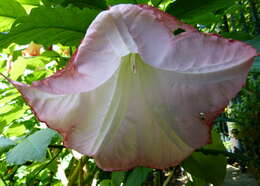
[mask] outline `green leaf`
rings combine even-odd
[[[250,67],[250,72],[260,72],[260,61],[259,57],[257,58],[256,58],[251,68]]]
[[[16,143],[10,139],[9,138],[1,137],[0,138],[0,155],[5,152],[6,152],[11,148],[16,145]]]
[[[136,0],[137,2],[137,4],[146,4],[150,1],[148,0]]]
[[[112,184],[111,180],[107,179],[105,179],[101,181],[99,185],[102,186],[112,186]]]
[[[38,6],[40,5],[40,0],[17,0],[19,3],[25,5]]]
[[[147,4],[149,0],[107,0],[107,4],[113,6],[113,5],[122,4]]]
[[[0,107],[0,112],[1,116],[0,114],[1,117],[2,115],[7,113],[13,109],[15,107],[13,105],[7,104],[5,105]],[[3,118],[0,119],[1,121],[2,119]]]
[[[30,14],[31,9],[35,8],[36,7],[40,6],[40,0],[17,0],[24,8],[28,14],[29,12]]]
[[[16,80],[23,74],[25,70],[27,65],[26,62],[27,61],[21,60],[17,60],[13,65],[10,71],[10,77],[12,80]]]
[[[61,57],[59,53],[55,51],[45,51],[40,55],[46,57],[56,58],[59,57],[57,58]]]
[[[5,124],[9,124],[15,120],[18,119],[23,116],[23,115],[27,108],[27,106],[19,107],[21,106],[16,106],[16,107],[9,105],[5,105],[5,108],[8,107],[10,108],[6,108],[11,110],[5,113],[1,114],[0,115],[0,123],[1,121],[0,134],[2,129],[1,129],[4,125]]]
[[[89,25],[99,12],[99,11],[92,9],[84,9],[82,10],[78,8],[72,6],[65,8],[61,7],[49,8],[45,7],[33,8],[29,16],[24,17],[17,19],[17,20],[9,33],[3,37],[0,41],[0,47],[4,48],[12,43],[23,44],[27,44],[31,42],[31,41],[48,46],[48,45],[60,43],[64,45],[78,45],[83,38],[87,29]]]
[[[251,40],[247,41],[247,43],[251,45],[255,48],[256,48],[258,53],[260,53],[260,35],[255,38]],[[258,57],[260,56],[256,57],[250,70],[250,72],[260,72],[260,57]]]
[[[114,186],[120,186],[123,181],[125,177],[126,173],[125,171],[115,171],[117,172],[112,172],[112,182]]]
[[[249,33],[241,32],[226,32],[228,33],[223,33],[220,35],[226,38],[231,38],[231,39],[244,41],[249,40],[253,38]]]
[[[5,60],[0,60],[0,73],[1,73],[6,70],[6,65],[7,61]]]
[[[0,99],[0,105],[4,105],[8,103],[14,99],[20,96],[20,93],[19,95],[17,91],[16,93],[5,96],[4,97]],[[1,110],[0,112],[1,114]]]
[[[49,63],[52,59],[50,57],[44,56],[37,56],[35,57],[18,57],[18,58],[15,62],[10,72],[11,76],[10,78],[14,80],[16,80],[12,78],[18,78],[21,74],[22,76],[24,70],[21,69],[24,68],[28,67],[28,69],[35,70],[41,70],[45,68],[45,65]],[[19,71],[19,73],[17,72],[15,71]],[[12,77],[13,76],[15,77]]]
[[[134,169],[127,178],[127,180],[125,184],[123,185],[126,186],[141,186],[142,184],[146,179],[148,175],[152,170],[151,168],[139,167],[138,167]]]
[[[186,171],[187,171],[192,174],[191,175],[210,183],[214,184],[214,186],[222,185],[223,182],[226,174],[226,157],[222,155],[206,155],[200,152],[194,152],[191,156],[184,161],[183,161],[182,165]],[[221,150],[225,151],[225,148],[222,142],[218,133],[214,130],[212,130],[212,144],[202,147],[205,149],[212,149]]]
[[[172,15],[185,20],[193,19],[194,17],[203,15],[207,13],[215,11],[222,8],[226,8],[232,5],[233,5],[236,0],[176,0],[176,1],[172,3],[167,7],[166,11]]]
[[[9,137],[14,136],[16,137],[24,135],[25,131],[26,131],[26,127],[18,122],[15,122],[7,128],[9,129],[5,131],[4,134],[5,135]]]
[[[260,53],[260,35],[258,35],[258,36],[251,40],[247,41],[247,43],[251,45],[255,48],[256,48],[258,53]]]
[[[6,186],[2,179],[0,177],[0,186]]]
[[[85,7],[98,9],[103,10],[107,9],[106,1],[104,0],[76,0],[78,1],[72,0],[68,0],[66,1],[65,1],[67,5],[70,4],[72,4],[81,8]]]
[[[156,7],[160,5],[160,3],[164,0],[151,0],[152,4]]]
[[[189,181],[185,186],[204,186],[208,184],[204,181],[204,180],[199,178],[192,175],[191,174],[193,181]]]
[[[6,37],[6,33],[1,33],[0,31],[0,40],[4,39]]]
[[[61,5],[67,1],[65,0],[41,0],[44,5],[44,6],[49,7],[60,5]]]
[[[32,73],[26,76],[25,79],[26,83],[31,84],[32,84],[32,82],[43,79],[44,78],[48,75],[47,74],[46,70],[43,70],[39,71],[35,71]]]
[[[108,8],[105,0],[76,0],[78,1],[72,0],[43,0],[43,3],[47,6],[52,6],[61,5],[66,7],[67,6],[71,4],[80,8],[94,8],[100,10],[104,10]]]
[[[26,15],[26,11],[25,10],[19,3],[14,0],[1,0],[0,3],[0,32],[6,31],[10,29],[12,25],[16,18],[21,17]]]
[[[107,4],[112,6],[118,4],[137,4],[137,1],[135,0],[107,0]]]
[[[220,21],[219,17],[218,17],[214,14],[211,12],[210,12],[196,16],[188,18],[190,19],[185,19],[185,22],[189,24],[196,24],[209,25],[216,22]]]
[[[51,141],[57,134],[56,132],[50,129],[43,129],[39,131],[38,131],[26,138],[7,153],[7,160],[9,164],[13,164],[18,165],[23,164],[28,161],[42,161],[45,159],[47,148]]]
[[[50,51],[49,51],[44,54],[44,55],[33,57],[19,57],[15,62],[10,72],[10,78],[14,80],[18,79],[22,74],[23,76],[24,71],[27,69],[31,70],[32,72],[26,75],[25,78],[26,83],[27,83],[31,84],[34,81],[39,80],[43,78],[48,75],[48,71],[46,71],[46,67],[45,66],[56,58],[58,53]],[[1,104],[1,100],[0,102]]]
[[[26,175],[26,182],[27,184],[25,185],[34,185],[33,182],[35,178],[35,176],[36,176],[41,172],[43,172],[47,170],[49,171],[49,169],[52,173],[56,173],[57,172],[58,164],[59,164],[56,159],[56,161],[52,161],[55,159],[49,160],[53,162],[50,163],[48,160],[48,162],[40,162],[34,163],[32,164],[34,165],[30,166],[30,170],[31,170],[29,174]],[[51,185],[54,186],[64,186],[61,184],[57,185],[52,183]],[[53,158],[57,155],[57,154],[52,157]],[[28,170],[28,165],[27,168]],[[31,168],[32,167],[34,168]]]

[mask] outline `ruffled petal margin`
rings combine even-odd
[[[167,168],[178,164],[196,149],[210,142],[210,131],[214,120],[243,86],[253,59],[257,55],[255,49],[244,43],[223,38],[217,35],[201,33],[192,27],[157,9],[146,5],[117,5],[99,14],[90,26],[83,41],[67,66],[62,70],[43,80],[35,82],[30,86],[9,80],[21,93],[32,109],[38,120],[44,122],[51,128],[56,130],[64,136],[64,145],[81,153],[95,158],[98,165],[104,170],[112,171],[117,170],[127,170],[137,166],[144,166],[161,169]],[[181,34],[173,34],[176,29],[183,29]]]

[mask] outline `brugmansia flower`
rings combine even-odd
[[[178,164],[196,149],[210,142],[210,132],[213,121],[229,102],[243,86],[253,59],[257,51],[245,43],[222,38],[216,35],[201,33],[192,27],[157,9],[148,6],[132,5],[117,5],[99,14],[88,29],[85,37],[74,56],[66,67],[52,76],[43,80],[35,82],[30,86],[16,82],[12,82],[23,95],[39,120],[45,122],[49,127],[58,131],[64,136],[64,144],[68,147],[95,158],[98,165],[105,170],[126,170],[140,165],[162,169]]]

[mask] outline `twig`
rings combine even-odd
[[[62,149],[59,149],[59,152],[54,156],[53,157],[49,162],[45,164],[46,165],[42,167],[34,176],[35,179],[36,177],[39,173],[50,165],[58,156],[62,151]]]
[[[224,30],[225,32],[229,32],[229,30],[230,32],[229,27],[227,19],[227,16],[225,15],[223,16]]]
[[[81,174],[82,169],[83,165],[82,167],[82,163],[81,159],[80,159],[77,164],[73,171],[72,172],[72,173],[69,178],[68,186],[71,186],[76,185],[77,179],[78,179],[80,174]],[[79,182],[81,181],[80,179]],[[79,185],[81,184],[80,182]]]
[[[163,186],[167,186],[171,180],[174,174],[174,170],[170,171],[169,175],[165,181],[163,182]]]

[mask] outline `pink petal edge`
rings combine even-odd
[[[124,9],[126,6],[126,9],[129,8],[129,10],[141,8],[143,13],[144,12],[148,11],[151,16],[155,16],[156,20],[167,29],[168,29],[169,33],[178,28],[182,28],[186,30],[186,33],[178,35],[176,38],[179,39],[187,37],[193,33],[197,33],[204,36],[212,38],[220,38],[223,40],[228,41],[228,43],[234,43],[234,42],[248,50],[251,53],[249,58],[244,62],[238,65],[242,65],[241,69],[247,69],[244,73],[244,80],[239,82],[236,86],[234,91],[229,98],[230,99],[235,96],[239,89],[244,85],[247,72],[252,63],[254,57],[257,56],[255,49],[248,45],[239,41],[221,38],[221,37],[215,34],[208,34],[200,33],[194,28],[186,24],[184,24],[175,18],[153,7],[145,5],[120,5],[117,7]],[[47,87],[54,80],[62,78],[68,79],[70,84],[73,85],[73,80],[77,79],[83,76],[78,72],[77,61],[79,52],[76,52],[66,67],[62,70],[57,72],[53,75],[43,80],[33,83],[31,87],[56,95],[60,95],[64,89],[58,90],[54,90],[55,86],[51,87]],[[164,163],[163,165],[157,164],[152,163],[145,161],[145,157],[140,157],[136,158],[133,162],[127,164],[122,167],[116,167],[112,164],[107,165],[103,167],[103,163],[99,161],[99,158],[92,154],[86,154],[92,157],[96,160],[98,166],[105,170],[109,171],[122,170],[128,170],[140,165],[148,167],[160,169],[164,169],[179,164],[183,160],[189,156],[195,149],[194,147],[188,154],[184,154],[182,158],[172,162]],[[26,91],[30,91],[29,86],[13,81],[7,78],[20,92],[25,100],[31,108],[38,120],[47,124],[49,127],[54,129],[64,136],[65,145],[70,146],[70,136],[74,128],[76,128],[76,125],[71,125],[68,129],[64,130],[60,127],[55,128],[55,126],[50,124],[45,120],[41,119],[41,116],[39,116],[39,111],[37,112],[34,107],[33,101],[27,96],[28,92]],[[227,103],[217,107],[217,110],[211,111],[205,114],[206,118],[203,122],[208,128],[208,140],[204,144],[210,143],[210,131],[214,120],[223,110],[226,107]],[[98,82],[96,87],[102,85],[105,81],[112,76],[113,72],[108,74],[106,80],[102,79]],[[80,91],[72,90],[66,90],[63,95],[70,94],[76,92],[83,92],[87,90],[81,89]],[[145,51],[139,52],[143,58],[146,58]],[[95,30],[95,20],[90,27]],[[88,35],[94,35],[96,34],[92,29]],[[84,42],[86,38],[87,40],[88,32],[84,40],[83,40],[84,45],[89,45]],[[68,86],[72,89],[73,86]],[[109,10],[105,12],[113,11]],[[71,147],[73,148],[73,144]]]

